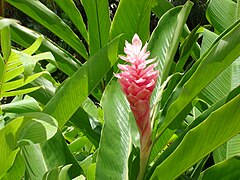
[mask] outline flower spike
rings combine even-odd
[[[122,88],[122,90],[126,95],[129,102],[138,126],[139,131],[142,135],[145,130],[147,125],[150,125],[150,98],[153,90],[156,84],[156,80],[158,76],[159,72],[154,70],[154,66],[155,68],[158,63],[152,64],[151,63],[156,59],[151,59],[147,60],[150,54],[147,50],[147,42],[142,49],[142,42],[137,34],[135,34],[132,40],[132,45],[126,41],[124,51],[127,56],[120,56],[121,59],[129,63],[131,65],[125,65],[119,64],[118,67],[122,72],[115,75],[118,78]],[[134,96],[135,101],[132,100]],[[151,65],[147,66],[149,64]]]
[[[140,135],[140,142],[141,146],[140,151],[140,169],[138,179],[143,179],[148,160],[151,147],[151,133],[150,110],[150,98],[154,88],[156,84],[156,80],[160,72],[153,69],[157,66],[157,63],[151,64],[156,59],[151,59],[147,60],[150,54],[147,50],[147,42],[142,49],[142,42],[137,34],[135,34],[132,40],[132,44],[126,41],[124,51],[126,54],[126,56],[118,56],[123,60],[129,63],[125,65],[119,64],[118,68],[123,71],[115,75],[119,80],[122,90],[125,94],[127,98],[136,121]]]

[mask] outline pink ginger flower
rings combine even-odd
[[[118,67],[122,72],[115,75],[119,80],[122,90],[126,95],[137,124],[141,137],[145,137],[144,133],[151,133],[150,112],[150,98],[154,88],[156,84],[156,80],[158,76],[159,72],[154,70],[158,63],[150,64],[156,59],[151,59],[147,60],[150,54],[147,50],[147,42],[142,49],[142,43],[138,35],[135,34],[132,40],[132,45],[126,41],[124,51],[127,56],[120,56],[121,59],[129,63],[125,65],[119,64]]]

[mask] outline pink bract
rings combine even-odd
[[[122,88],[122,91],[125,93],[130,104],[130,106],[136,120],[141,136],[146,132],[144,131],[150,128],[150,98],[154,88],[156,84],[156,80],[158,76],[159,72],[154,70],[158,63],[151,64],[156,60],[154,59],[147,59],[151,53],[147,49],[147,42],[142,49],[142,42],[137,34],[135,34],[132,40],[132,45],[126,41],[124,51],[126,54],[126,56],[120,56],[120,58],[129,63],[125,65],[119,64],[118,67],[122,72],[114,75],[118,78]]]

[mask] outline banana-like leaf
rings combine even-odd
[[[205,119],[211,115],[211,113],[215,111],[222,106],[227,103],[234,98],[239,95],[240,90],[240,86],[239,86],[233,90],[226,96],[225,96],[222,98],[216,103],[210,107],[195,119],[180,135],[167,149],[165,149],[157,160],[151,168],[147,176],[148,180],[150,178],[152,174],[156,167],[160,164],[171,155],[172,152],[178,147],[182,140],[188,132],[192,129],[193,129],[203,122],[205,121]],[[164,134],[166,132],[165,130]],[[159,138],[160,139],[163,137]]]
[[[54,117],[58,120],[59,125],[60,129],[66,123],[82,104],[84,101],[113,65],[116,61],[117,57],[119,37],[117,37],[104,48],[102,49],[96,54],[79,69],[61,88],[45,107],[42,111]]]
[[[182,79],[172,97],[177,99],[171,104],[169,108],[165,107],[165,113],[167,114],[163,113],[164,121],[159,130],[159,135],[168,127],[172,129],[176,129],[192,108],[192,101],[201,91],[204,88],[213,80],[234,61],[240,54],[239,47],[240,49],[240,39],[235,37],[240,34],[240,20],[227,30],[216,40],[205,54],[198,61],[185,75]],[[186,82],[187,78],[189,80]]]
[[[205,100],[210,104],[215,102],[224,95],[240,84],[240,68],[239,70],[240,62],[240,58],[238,58],[223,72],[211,83],[201,92]],[[239,1],[236,3],[230,0],[218,1],[214,0],[210,2],[207,11],[207,15],[208,19],[212,24],[217,31],[223,31],[238,19],[239,19],[238,15]],[[213,156],[216,163],[227,159],[235,155],[239,154],[240,150],[239,146],[240,140],[240,136],[238,135],[222,145],[213,152]],[[217,35],[207,30],[205,30],[202,43],[202,47],[201,54],[203,54],[210,45],[217,37]],[[222,3],[225,3],[224,7]]]
[[[117,179],[121,180],[123,179],[127,179],[128,175],[127,162],[128,164],[128,157],[130,153],[131,143],[129,128],[129,107],[126,99],[121,91],[119,83],[117,81],[113,81],[106,89],[101,102],[102,107],[103,107],[105,123],[103,128],[102,133],[98,154],[96,168],[96,179]]]
[[[189,13],[192,6],[192,3],[189,2],[182,7],[177,7],[170,10],[162,16],[159,22],[150,39],[148,47],[151,53],[151,58],[157,57],[158,65],[158,69],[160,73],[156,87],[151,98],[151,100],[155,105],[159,104],[159,99],[163,92],[159,93],[164,89],[160,85],[164,84],[164,80],[166,84],[169,80],[163,79],[163,70],[167,65],[169,70],[170,66],[171,67],[175,52],[176,52],[184,25]],[[163,139],[158,141],[153,147],[150,159],[151,162],[166,144],[167,144],[168,140],[172,135],[171,133],[167,132],[163,135]],[[165,70],[166,75],[168,74]]]
[[[91,180],[95,180],[96,178],[95,174],[96,170],[96,163],[94,163],[90,165],[87,172],[87,179]]]
[[[222,32],[236,21],[237,17],[237,3],[231,0],[220,0],[222,1],[216,0],[211,0],[209,4],[206,12],[206,16],[208,20],[214,27],[217,31],[221,33]]]
[[[217,77],[206,87],[201,91],[200,98],[204,99],[205,101],[211,105],[216,102],[232,90],[231,83],[232,73],[231,71],[232,67],[229,67],[225,70]],[[218,35],[206,29],[204,31],[202,45],[201,51],[201,55],[203,55],[211,45],[218,37]]]
[[[222,145],[213,152],[214,162],[217,163],[228,159],[234,156],[239,154],[240,152],[239,145],[240,147],[240,136],[239,134],[237,135]]]
[[[144,43],[148,40],[150,32],[149,31],[150,16],[151,10],[151,6],[150,8],[151,3],[150,0],[121,0],[119,4],[111,26],[110,33],[110,39],[112,39],[121,34],[124,34],[124,39],[131,41],[132,37],[136,32]],[[123,52],[124,41],[122,40],[120,43],[119,49]]]
[[[1,30],[1,48],[4,60],[7,61],[10,55],[11,51],[11,43],[10,30],[9,26],[6,27]]]
[[[106,46],[109,41],[109,37],[110,21],[109,13],[108,0],[103,0],[99,1],[93,0],[81,0],[81,2],[85,10],[87,16],[88,22],[89,39],[89,43],[90,55],[92,56],[96,53],[102,48]]]
[[[81,54],[83,58],[88,59],[88,54],[82,42],[66,23],[64,22],[54,13],[38,0],[33,1],[31,0],[21,0],[17,1],[13,0],[6,0],[6,1],[31,17],[43,25],[66,42],[67,43],[80,54]]]
[[[152,0],[151,5],[152,10],[154,13],[155,14],[156,14],[160,19],[162,15],[174,6],[167,0],[162,0],[160,1],[156,0]]]
[[[57,131],[57,122],[53,118],[46,114],[41,113],[37,112],[39,113],[34,113],[24,114],[24,115],[13,120],[0,130],[0,136],[2,139],[0,145],[0,153],[1,157],[0,162],[0,177],[4,176],[4,175],[10,168],[13,164],[16,156],[18,152],[21,149],[18,147],[24,146],[26,141],[30,141],[36,143],[50,139]]]
[[[216,148],[220,145],[228,140],[240,132],[240,121],[239,123],[240,115],[240,111],[237,109],[240,105],[240,95],[238,94],[237,96],[221,107],[212,113],[205,121],[189,131],[183,139],[182,141],[172,154],[156,168],[151,178],[152,179],[157,179],[157,177],[168,180],[174,179],[181,175],[185,171]],[[171,171],[169,171],[169,167],[171,167]],[[191,151],[188,150],[191,149]],[[171,165],[174,164],[174,166]]]
[[[83,171],[79,164],[70,151],[67,145],[65,140],[62,135],[63,134],[59,131],[58,131],[55,136],[50,139],[50,140],[43,142],[40,143],[41,156],[43,156],[44,161],[43,161],[47,169],[47,171],[45,171],[45,173],[50,170],[57,168],[60,166],[65,166],[70,164],[72,165],[69,169],[67,173],[69,178],[72,179],[81,174],[83,174]],[[34,161],[32,161],[32,163],[37,163]]]
[[[239,179],[240,175],[240,170],[239,172],[240,164],[240,157],[238,156],[236,156],[229,159],[217,164],[213,166],[212,166],[201,173],[199,178],[197,179],[200,180],[205,180],[222,179]]]
[[[60,180],[64,180],[69,179],[67,175],[67,173],[69,169],[72,166],[70,165],[64,165],[66,166],[61,166],[53,169],[44,174],[44,175],[42,179],[45,180],[51,180],[56,179],[56,178]]]
[[[151,37],[148,45],[148,49],[149,49],[151,53],[150,57],[153,58],[157,58],[158,63],[159,63],[157,68],[159,69],[160,73],[159,77],[159,81],[164,82],[168,76],[169,74],[170,69],[172,65],[173,59],[176,52],[184,25],[190,12],[191,8],[193,4],[189,1],[183,6],[181,7],[176,7],[170,10],[161,17],[158,24]],[[156,89],[159,89],[160,85],[160,83],[159,82]]]
[[[6,173],[3,177],[2,180],[6,180],[21,179],[23,176],[25,172],[26,167],[25,166],[23,156],[19,153],[18,153],[14,161],[14,163],[11,167]]]
[[[81,107],[78,108],[78,109],[69,120],[71,124],[72,124],[76,127],[80,129],[84,134],[91,142],[95,147],[98,147],[99,145],[100,137],[100,133],[95,131],[94,128],[92,128],[90,121],[90,120],[92,117]]]
[[[77,8],[73,1],[63,0],[54,0],[68,16],[77,28],[85,40],[87,43],[88,41],[88,33],[81,14]]]

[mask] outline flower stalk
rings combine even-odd
[[[151,53],[147,49],[147,42],[142,48],[142,43],[138,35],[136,33],[132,40],[132,45],[126,41],[124,51],[126,54],[126,56],[120,56],[120,58],[128,63],[124,65],[120,64],[119,63],[118,67],[122,72],[114,75],[119,79],[122,90],[125,94],[127,98],[136,121],[140,135],[140,169],[138,177],[139,180],[143,179],[147,165],[152,143],[151,138],[152,131],[150,117],[150,98],[154,88],[155,88],[156,82],[159,72],[154,70],[158,63],[153,63],[156,59],[147,59]]]

